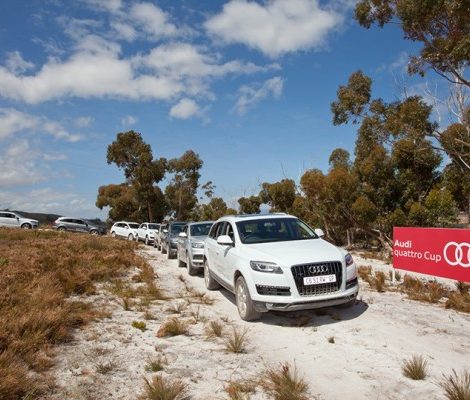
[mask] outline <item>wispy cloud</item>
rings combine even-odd
[[[238,98],[234,108],[239,115],[245,114],[247,110],[253,107],[264,99],[269,97],[278,98],[281,96],[283,89],[283,79],[280,77],[275,77],[265,81],[261,84],[247,85],[242,86],[238,91]]]
[[[200,109],[196,102],[188,98],[182,99],[170,109],[169,115],[173,118],[182,119],[188,119],[192,117],[200,115],[201,110]]]

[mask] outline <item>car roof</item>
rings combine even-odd
[[[238,221],[255,220],[270,219],[293,218],[297,219],[297,217],[295,216],[284,213],[270,213],[268,214],[248,214],[228,215],[220,218],[220,220],[228,220],[237,222]]]
[[[202,224],[210,224],[208,223],[212,224],[215,222],[213,221],[198,221],[196,222],[192,222],[187,224],[190,226]]]

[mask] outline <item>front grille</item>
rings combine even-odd
[[[263,295],[285,296],[289,296],[291,295],[289,287],[268,286],[264,285],[256,285],[256,287],[258,294]]]
[[[203,259],[203,255],[201,254],[195,254],[197,255],[193,255],[193,259],[195,260],[199,260],[202,261]]]
[[[337,261],[338,262],[327,262],[306,264],[298,265],[291,267],[292,274],[297,287],[298,291],[301,296],[314,296],[327,294],[336,292],[341,288],[342,280],[342,263]],[[305,286],[303,282],[303,277],[310,277],[326,275],[330,275],[331,274],[336,274],[336,282]]]
[[[346,290],[350,289],[350,288],[354,287],[358,284],[358,280],[359,279],[355,278],[351,280],[346,282]]]

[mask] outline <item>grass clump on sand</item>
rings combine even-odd
[[[470,371],[464,370],[459,376],[455,370],[452,370],[452,374],[448,375],[443,375],[443,380],[438,384],[445,390],[445,397],[449,400],[470,400]]]
[[[237,329],[238,328],[233,327],[232,334],[226,339],[225,344],[226,350],[232,353],[245,353],[246,351],[247,337],[248,329],[241,330]]]
[[[266,371],[261,379],[260,384],[264,391],[275,400],[311,400],[312,398],[308,392],[308,384],[299,376],[295,367],[292,368],[288,363],[282,363],[278,369],[271,368]]]
[[[152,382],[144,378],[145,382],[145,393],[140,396],[140,400],[184,400],[189,399],[187,385],[183,382],[179,380],[175,379],[166,378],[159,375],[153,377]]]
[[[422,356],[418,355],[414,355],[409,359],[403,361],[402,370],[403,375],[413,380],[424,380],[428,374],[428,367],[427,362]]]
[[[173,317],[161,325],[156,335],[158,337],[164,337],[173,336],[184,335],[188,334],[188,323],[175,317]]]
[[[5,400],[16,400],[38,395],[47,390],[50,380],[42,373],[52,366],[52,346],[70,340],[73,329],[98,316],[98,312],[93,310],[91,305],[76,301],[69,301],[68,297],[75,295],[86,295],[95,293],[95,283],[107,281],[117,278],[132,267],[144,265],[144,261],[133,253],[136,246],[133,242],[116,241],[106,238],[87,235],[62,234],[48,231],[9,229],[0,229],[0,252],[2,261],[0,267],[0,311],[2,328],[0,332],[0,399]]]

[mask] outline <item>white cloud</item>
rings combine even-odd
[[[6,66],[9,71],[13,73],[22,73],[33,68],[34,68],[34,64],[30,62],[24,60],[22,56],[19,51],[9,52],[8,54],[6,62]]]
[[[238,91],[238,99],[234,107],[235,111],[242,116],[248,109],[253,107],[264,99],[269,97],[278,98],[281,96],[283,88],[283,79],[280,77],[275,77],[265,81],[262,85],[250,85],[252,86],[244,85]]]
[[[173,118],[182,119],[188,119],[192,117],[200,114],[200,109],[196,102],[191,99],[185,98],[182,99],[170,109],[169,115]]]
[[[320,47],[324,44],[327,34],[340,25],[344,18],[337,12],[332,9],[321,8],[317,0],[271,0],[261,4],[244,0],[232,0],[225,4],[221,13],[210,18],[205,23],[205,27],[209,33],[227,43],[241,43],[258,50],[272,58],[278,57],[286,53]]]
[[[10,137],[20,132],[37,133],[45,133],[54,136],[55,138],[65,140],[71,142],[75,142],[83,139],[83,135],[79,134],[71,134],[58,122],[49,120],[44,117],[39,117],[32,115],[10,108],[0,108],[0,140]]]
[[[8,147],[2,152],[0,152],[0,188],[9,186],[36,183],[44,179],[44,175],[38,163],[39,154],[32,149],[26,140],[22,140],[16,142]],[[0,197],[2,192],[0,190]]]
[[[104,10],[112,13],[116,13],[120,11],[122,7],[122,0],[84,0],[86,4],[87,3],[92,7],[99,10]]]
[[[247,74],[275,69],[279,69],[279,65],[275,64],[260,66],[235,60],[223,63],[217,56],[208,54],[206,50],[190,44],[177,43],[155,47],[148,53],[122,58],[120,46],[99,36],[89,34],[80,38],[74,47],[75,52],[66,60],[50,59],[35,74],[29,75],[13,73],[0,65],[0,97],[32,104],[69,97],[88,98],[123,98],[133,100],[155,100],[170,101],[182,95],[211,97],[208,82],[228,74]]]
[[[26,192],[0,191],[0,209],[6,208],[25,211],[33,212],[52,213],[62,215],[67,215],[93,218],[97,216],[105,217],[103,212],[96,208],[92,199],[88,199],[79,194],[75,193],[59,191],[49,188],[43,188]]]
[[[111,27],[115,32],[118,36],[118,38],[120,38],[130,42],[134,41],[137,37],[138,36],[137,32],[134,28],[133,26],[124,22],[116,21],[111,21],[110,25]]]
[[[130,9],[130,18],[134,21],[135,25],[141,28],[146,34],[155,39],[167,36],[174,36],[178,34],[178,30],[175,25],[168,22],[168,15],[158,7],[151,3],[145,2],[133,4]]]
[[[133,125],[137,122],[137,118],[134,117],[130,115],[126,115],[125,117],[121,118],[121,125],[124,127],[128,127]]]

